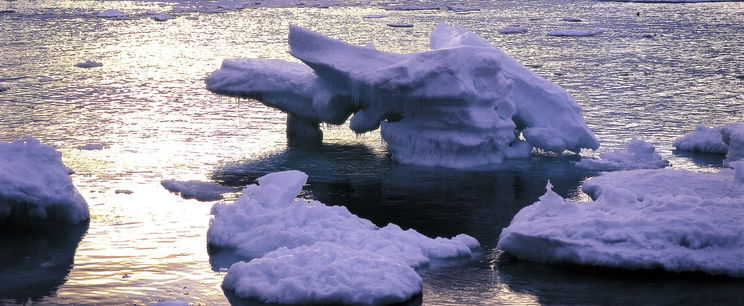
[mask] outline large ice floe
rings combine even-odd
[[[241,257],[252,260],[233,264],[224,279],[223,287],[242,298],[252,298],[274,303],[353,304],[386,304],[406,301],[422,292],[422,280],[415,269],[436,262],[470,259],[480,244],[472,237],[462,234],[449,239],[441,238],[430,239],[412,229],[404,230],[394,224],[378,227],[368,220],[357,217],[341,206],[329,206],[319,202],[296,199],[307,179],[307,174],[292,170],[268,174],[258,179],[259,185],[248,185],[235,203],[217,203],[212,208],[213,217],[207,234],[208,244],[212,247],[231,249]]]
[[[698,125],[695,130],[691,133],[675,140],[673,144],[676,149],[685,151],[720,154],[726,154],[725,164],[744,159],[744,123],[734,123],[710,128],[704,125]]]
[[[0,142],[0,223],[5,222],[21,223],[29,221],[55,221],[71,223],[79,223],[89,219],[89,213],[87,203],[74,186],[69,176],[73,172],[62,163],[61,154],[50,146],[42,144],[35,138],[30,137],[10,142]]]
[[[288,113],[288,138],[323,140],[318,123],[343,124],[351,115],[350,128],[359,134],[380,128],[394,159],[402,163],[452,167],[470,167],[500,162],[508,158],[529,157],[532,147],[555,152],[572,151],[577,152],[584,148],[597,148],[599,144],[583,119],[580,106],[566,91],[534,73],[477,35],[458,27],[441,24],[431,34],[430,51],[410,54],[395,54],[350,44],[295,26],[290,27],[289,38],[290,53],[305,64],[268,59],[229,59],[206,79],[207,88],[215,93],[257,99],[267,105]]]
[[[675,272],[699,272],[737,277],[744,277],[744,178],[744,163],[738,162],[736,170],[724,169],[717,173],[701,173],[682,170],[660,169],[607,172],[586,182],[582,189],[595,200],[584,203],[576,203],[563,199],[548,187],[548,191],[535,203],[522,209],[502,232],[498,246],[520,259],[540,262],[565,263],[632,269],[662,269]]]
[[[578,167],[590,170],[599,171],[608,171],[656,168],[663,168],[669,166],[669,162],[665,160],[655,151],[655,146],[640,139],[633,139],[628,144],[626,150],[617,150],[600,154],[600,159],[588,159],[584,158],[575,164]]]

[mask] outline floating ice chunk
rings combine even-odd
[[[559,30],[553,31],[548,34],[549,36],[570,37],[584,37],[598,35],[604,33],[604,30],[590,30],[570,29],[567,29],[563,30]]]
[[[531,147],[517,138],[522,131],[532,146],[559,152],[567,149],[577,152],[582,148],[595,148],[599,145],[581,116],[581,109],[565,90],[538,76],[476,35],[460,28],[440,24],[431,36],[432,51],[412,54],[394,54],[353,45],[294,26],[290,27],[289,42],[292,55],[304,62],[307,66],[281,61],[253,60],[225,60],[222,68],[207,78],[207,89],[218,93],[256,98],[267,104],[303,119],[309,129],[320,122],[342,124],[353,114],[350,126],[357,134],[381,128],[381,133],[395,159],[399,162],[433,166],[468,167],[500,162],[506,158],[529,157]]]
[[[8,86],[0,85],[0,92],[6,91],[10,89]]]
[[[393,5],[384,7],[385,10],[412,11],[417,10],[439,10],[441,6],[435,5],[431,5],[421,4],[419,5]]]
[[[408,23],[388,23],[387,25],[391,27],[412,27],[415,25]]]
[[[709,128],[704,125],[698,125],[692,133],[676,139],[673,143],[674,147],[679,150],[688,151],[708,153],[713,153],[724,154],[728,152],[728,146],[723,142],[720,130],[723,127]]]
[[[147,10],[146,9],[145,14],[150,15],[158,15],[159,13],[157,11],[153,10]]]
[[[744,123],[736,123],[720,127],[720,131],[723,142],[727,145],[728,149],[724,162],[725,166],[734,161],[744,160]]]
[[[153,20],[162,22],[165,21],[172,19],[173,17],[165,13],[159,13],[161,14],[157,14],[151,17]]]
[[[117,189],[116,191],[115,189],[115,194],[132,194],[133,192],[133,191],[125,189]]]
[[[630,269],[663,269],[676,272],[690,271],[744,278],[744,242],[741,238],[744,233],[744,223],[740,220],[744,211],[744,185],[735,181],[731,170],[725,169],[718,173],[699,173],[681,170],[655,169],[608,172],[587,182],[584,187],[596,200],[585,203],[576,203],[565,200],[550,190],[535,203],[522,209],[502,232],[498,247],[524,260],[554,263],[569,263]]]
[[[655,151],[655,147],[651,144],[639,139],[633,139],[628,144],[626,150],[617,150],[600,154],[600,160],[590,159],[583,159],[576,163],[576,166],[585,169],[599,171],[612,171],[621,170],[644,169],[663,168],[669,165],[668,160],[663,160],[659,154]]]
[[[76,149],[83,150],[102,150],[107,147],[106,146],[102,144],[88,144],[84,145],[76,147]]]
[[[83,62],[75,64],[76,67],[83,68],[89,68],[100,67],[104,65],[102,63],[88,60],[88,61]]]
[[[160,182],[164,188],[174,193],[180,193],[181,196],[186,199],[195,199],[199,201],[214,201],[223,199],[222,194],[236,191],[232,188],[209,182],[193,181],[186,181],[164,180]]]
[[[248,185],[235,203],[216,203],[212,209],[213,217],[207,233],[207,241],[210,246],[233,249],[239,255],[253,260],[246,263],[238,262],[231,267],[222,285],[242,298],[256,298],[269,302],[294,303],[327,303],[372,304],[402,302],[421,292],[421,279],[413,268],[424,266],[431,262],[472,257],[479,244],[474,238],[466,235],[459,235],[450,239],[440,238],[431,239],[411,229],[405,230],[391,223],[381,229],[368,220],[357,217],[341,206],[328,206],[320,202],[295,199],[307,179],[307,175],[298,171],[285,171],[269,174],[258,179],[260,185]]]
[[[128,15],[116,9],[108,9],[98,13],[96,16],[98,17],[105,18],[118,18],[125,17]]]
[[[378,14],[370,14],[368,15],[364,15],[363,18],[369,18],[373,19],[382,18],[388,17],[386,15]]]
[[[582,19],[577,18],[573,17],[564,17],[560,20],[567,22],[582,22]]]
[[[499,30],[499,33],[504,34],[514,34],[525,33],[529,31],[525,28],[518,25],[510,25]]]
[[[0,222],[7,221],[19,222],[34,221],[58,221],[70,223],[79,223],[89,219],[88,205],[74,186],[69,176],[73,172],[62,163],[61,154],[50,146],[42,144],[32,137],[8,143],[0,141]]]
[[[482,9],[476,8],[468,7],[461,4],[449,4],[451,5],[447,5],[446,8],[455,12],[459,12],[478,11]]]

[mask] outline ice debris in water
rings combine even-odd
[[[573,17],[564,17],[560,20],[567,22],[582,22],[582,19],[577,18]]]
[[[88,60],[87,61],[75,64],[76,67],[83,68],[92,68],[99,67],[103,66],[103,64],[99,62]]]
[[[124,13],[118,10],[114,9],[107,9],[100,12],[96,15],[97,17],[106,18],[116,18],[124,17],[128,16]]]
[[[164,13],[159,13],[161,14],[157,14],[151,17],[153,20],[162,22],[165,21],[169,20],[173,18],[169,15]]]
[[[694,132],[679,138],[675,140],[673,144],[676,149],[686,151],[709,153],[726,154],[725,164],[729,164],[736,161],[744,159],[744,123],[735,123],[709,128],[704,125],[698,125]]]
[[[388,23],[387,25],[390,27],[412,27],[415,25],[408,23]]]
[[[36,139],[31,137],[10,142],[0,142],[0,222],[57,221],[71,223],[80,223],[89,219],[88,205],[84,199],[77,190],[69,177],[72,171],[63,164],[60,153],[50,146],[42,144]]]
[[[187,181],[164,180],[160,182],[164,188],[174,193],[179,193],[184,199],[195,199],[199,201],[214,201],[223,199],[223,194],[236,191],[233,188],[209,182],[193,181],[195,180]]]
[[[503,28],[499,30],[499,33],[504,34],[514,34],[525,33],[529,31],[525,28],[518,25],[511,25]]]
[[[500,236],[498,247],[523,260],[551,263],[568,263],[629,269],[662,269],[675,272],[700,272],[744,278],[744,221],[744,185],[739,174],[730,169],[724,169],[717,173],[701,173],[682,170],[654,169],[607,172],[586,182],[583,188],[595,201],[576,203],[564,199],[550,190],[535,203],[520,210]]]
[[[548,34],[550,36],[576,37],[584,37],[598,35],[604,33],[604,30],[590,30],[570,29],[567,29],[563,30],[559,30],[553,31]]]
[[[532,146],[554,152],[569,150],[578,152],[583,148],[597,148],[599,144],[583,119],[580,106],[565,90],[537,75],[475,34],[461,28],[439,24],[430,36],[431,51],[409,54],[395,54],[353,45],[295,26],[290,27],[289,37],[290,53],[305,64],[263,59],[229,59],[206,79],[208,90],[221,94],[258,99],[265,104],[289,113],[287,135],[314,135],[315,139],[322,139],[319,123],[343,124],[351,116],[350,128],[359,134],[380,128],[394,159],[402,163],[450,167],[470,167],[500,162],[505,159],[530,157]]]
[[[84,145],[76,147],[76,149],[81,150],[86,150],[91,151],[98,150],[102,150],[106,148],[106,146],[102,144],[88,144]]]
[[[593,159],[582,158],[582,160],[576,163],[576,166],[585,169],[599,171],[607,171],[626,170],[650,168],[663,168],[669,166],[669,162],[665,160],[655,151],[655,147],[651,144],[639,139],[633,139],[628,144],[626,150],[615,150],[611,152],[602,153],[599,160]]]
[[[0,92],[1,92],[9,90],[9,87],[8,86],[0,85]]]
[[[238,255],[253,260],[232,264],[223,282],[223,287],[243,298],[254,298],[273,303],[330,304],[384,304],[404,302],[422,291],[422,280],[415,269],[436,261],[471,259],[480,244],[472,237],[462,234],[449,239],[441,238],[430,239],[412,229],[404,230],[393,224],[381,227],[350,213],[344,206],[329,206],[319,202],[296,199],[307,179],[307,175],[299,171],[285,171],[266,175],[258,179],[258,185],[248,185],[235,203],[216,203],[212,209],[213,216],[207,234],[207,243],[213,247],[233,249]]]

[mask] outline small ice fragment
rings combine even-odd
[[[447,5],[446,8],[455,12],[463,12],[474,11],[478,11],[481,9],[477,8],[474,8],[465,6],[461,4],[450,4],[452,5]]]
[[[153,10],[148,10],[144,12],[146,13],[144,14],[151,15],[155,15],[160,14],[157,11]]]
[[[440,10],[440,7],[436,5],[390,5],[392,6],[387,6],[383,8],[386,10],[395,10],[403,11],[424,10]]]
[[[413,27],[413,24],[407,23],[388,23],[387,25],[391,27]]]
[[[155,15],[152,18],[153,20],[162,22],[165,21],[172,19],[172,18],[170,15],[163,13]]]
[[[106,18],[118,18],[124,17],[128,16],[124,13],[118,10],[114,9],[108,9],[103,11],[102,11],[97,14],[97,17]]]
[[[174,193],[180,193],[181,196],[186,199],[195,199],[199,201],[214,201],[223,199],[222,194],[236,191],[233,188],[220,185],[215,183],[196,181],[192,180],[188,181],[162,180],[161,184],[164,188]]]
[[[529,31],[527,29],[522,27],[519,25],[512,25],[503,28],[499,30],[499,33],[504,34],[512,34],[525,33]]]
[[[588,30],[568,29],[564,29],[566,30],[561,30],[553,31],[548,34],[549,36],[570,37],[583,37],[592,36],[604,33],[604,30]]]
[[[9,87],[1,85],[0,86],[0,92],[6,91],[9,90]]]
[[[578,18],[572,17],[564,17],[560,20],[567,22],[582,22],[582,20]]]
[[[104,65],[102,63],[89,60],[87,61],[75,64],[76,67],[83,68],[89,68],[100,67]]]
[[[88,144],[84,145],[76,147],[77,149],[82,150],[102,150],[106,147],[102,144]]]
[[[116,191],[115,189],[115,194],[132,194],[133,192],[134,191],[123,189],[117,189]]]
[[[628,144],[626,150],[617,150],[600,154],[600,160],[590,159],[583,159],[575,164],[577,167],[597,171],[614,171],[619,170],[663,168],[669,165],[668,161],[663,159],[655,150],[655,147],[651,144],[639,139],[633,139]]]
[[[383,18],[387,17],[386,15],[378,14],[370,14],[368,15],[364,15],[363,18]]]

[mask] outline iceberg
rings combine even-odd
[[[357,217],[341,206],[328,206],[319,202],[296,199],[307,179],[307,174],[292,170],[268,174],[258,179],[258,185],[248,185],[235,203],[216,203],[212,209],[213,216],[207,234],[207,241],[210,247],[228,249],[251,261],[233,263],[223,282],[223,287],[242,298],[255,298],[266,302],[283,303],[316,303],[377,304],[403,302],[421,293],[422,281],[415,269],[432,263],[473,258],[480,244],[472,237],[462,234],[449,239],[441,238],[430,239],[412,229],[404,230],[394,224],[378,227],[368,220]]]
[[[740,221],[744,210],[744,171],[724,169],[717,173],[701,173],[683,170],[659,169],[644,169],[604,173],[586,182],[582,189],[595,200],[579,204],[563,199],[548,187],[547,193],[535,203],[522,209],[502,232],[498,247],[524,260],[552,263],[568,263],[629,269],[661,269],[674,272],[698,272],[744,278],[744,223]]]
[[[343,124],[351,115],[350,128],[359,134],[379,129],[395,161],[408,164],[465,168],[501,162],[505,159],[529,157],[533,147],[560,153],[566,150],[578,152],[583,148],[595,149],[600,145],[582,118],[580,106],[565,90],[537,75],[478,36],[462,28],[441,24],[431,34],[430,51],[410,54],[395,54],[350,44],[295,26],[290,26],[289,37],[290,53],[305,64],[263,59],[229,59],[206,79],[207,89],[216,93],[255,99],[288,113],[288,133],[290,140],[295,129],[323,140],[318,123]]]
[[[69,176],[73,172],[63,164],[61,158],[61,153],[50,146],[42,144],[36,139],[31,137],[10,142],[0,142],[0,222],[24,223],[30,221],[53,221],[77,224],[89,219],[88,205],[85,200],[76,189]]]
[[[628,144],[626,150],[617,150],[600,154],[600,160],[581,158],[583,159],[575,164],[578,167],[589,170],[600,171],[610,171],[623,170],[663,168],[669,166],[669,162],[665,160],[655,151],[655,147],[651,144],[639,139],[633,139]]]
[[[679,150],[705,153],[726,154],[725,165],[729,165],[733,162],[744,159],[744,123],[734,123],[710,128],[704,125],[698,125],[692,133],[676,139],[673,143],[674,147]]]

